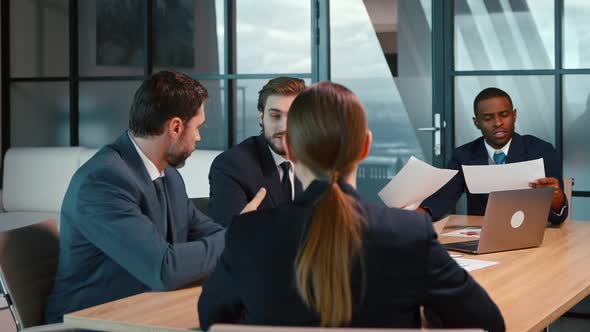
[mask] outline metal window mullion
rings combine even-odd
[[[7,151],[10,146],[10,135],[11,131],[10,124],[10,48],[10,0],[5,0],[0,2],[2,19],[1,20],[1,50],[2,56],[1,67],[2,71],[1,78],[2,88],[1,86],[2,96],[2,112],[1,116],[2,124],[2,159],[0,162],[3,164],[5,152]]]
[[[70,0],[69,3],[69,79],[70,106],[69,104],[70,126],[70,146],[79,146],[79,79],[78,46],[78,35],[79,31],[78,22],[78,0]]]
[[[237,69],[236,22],[236,0],[226,0],[225,3],[225,59],[225,71],[226,77],[237,74]],[[236,133],[237,111],[236,80],[233,78],[227,78],[226,83],[225,96],[227,112],[227,137],[228,147],[233,147],[236,143]]]
[[[146,22],[145,39],[146,45],[145,68],[145,76],[148,77],[153,73],[154,65],[155,40],[154,27],[154,23],[155,7],[156,5],[155,0],[148,0],[146,10]]]
[[[563,136],[563,77],[560,71],[563,67],[562,60],[562,32],[563,24],[562,26],[563,6],[563,0],[554,0],[555,34],[555,66],[556,70],[554,75],[555,79],[554,87],[555,93],[555,147],[562,164],[562,170],[564,165]]]

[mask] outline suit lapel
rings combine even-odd
[[[506,163],[510,163],[521,162],[527,160],[524,147],[523,140],[522,136],[514,132],[510,145],[508,153],[506,160]]]
[[[298,180],[296,176],[295,177],[295,197],[297,197],[302,191],[302,185],[300,181]]]
[[[138,183],[141,187],[141,191],[146,198],[147,202],[144,207],[148,211],[144,211],[156,227],[161,234],[165,234],[166,230],[165,220],[162,219],[163,209],[160,205],[156,188],[152,181],[142,160],[126,131],[126,132],[117,139],[113,145],[119,153],[121,157],[128,165],[131,172],[134,172],[138,179]],[[170,205],[168,205],[168,211],[172,210],[171,209]],[[169,211],[167,215],[171,215]]]
[[[470,161],[470,165],[488,165],[489,163],[489,157],[485,145],[483,137],[474,145],[474,147],[475,151],[472,153],[472,157]]]
[[[256,143],[264,181],[263,185],[267,191],[267,196],[271,201],[273,206],[277,206],[282,200],[282,194],[279,173],[266,141],[263,134],[261,134],[256,139]]]

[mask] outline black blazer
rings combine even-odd
[[[423,213],[384,207],[362,202],[368,221],[364,234],[363,247],[363,270],[357,263],[350,277],[353,291],[354,311],[351,326],[364,327],[389,327],[408,328],[420,326],[419,306],[423,305],[439,317],[445,327],[476,327],[496,331],[504,331],[503,319],[497,307],[482,288],[448,254],[438,241],[429,216]],[[226,247],[216,268],[204,285],[198,306],[201,328],[207,330],[212,324],[241,322],[249,324],[303,326],[319,325],[319,317],[303,303],[296,289],[294,275],[294,264],[297,252],[312,214],[316,201],[327,187],[327,183],[316,181],[291,204],[282,205],[277,208],[240,215],[233,220],[226,234]],[[346,193],[358,197],[352,186],[341,184]]]
[[[463,192],[467,192],[468,210],[468,215],[484,215],[487,206],[488,194],[472,194],[468,192],[462,170],[462,165],[488,165],[489,157],[484,142],[484,138],[482,137],[455,149],[452,157],[446,168],[460,171],[447,184],[424,201],[420,206],[430,208],[434,220],[441,219],[452,209]],[[560,159],[552,145],[531,135],[520,135],[514,132],[507,157],[506,163],[513,163],[543,158],[546,177],[558,178],[560,187],[563,191],[562,167]],[[566,206],[561,216],[551,211],[548,220],[553,224],[561,224],[568,216],[568,204],[566,199]]]
[[[285,200],[282,194],[280,177],[275,163],[263,134],[248,138],[236,146],[220,154],[212,163],[209,175],[210,191],[208,212],[212,219],[226,227],[233,216],[237,215],[256,194],[261,187],[266,188],[267,194],[258,209],[273,208]],[[295,184],[295,194],[301,193],[301,183],[296,179]]]

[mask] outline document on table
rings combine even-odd
[[[522,189],[529,189],[529,183],[541,178],[545,177],[544,165],[543,158],[534,160],[500,165],[462,165],[463,172],[466,183],[470,193],[475,194],[488,194],[494,191],[500,191]]]
[[[468,227],[443,234],[442,233],[443,236],[458,237],[464,237],[477,239],[480,238],[481,228],[479,227]]]
[[[467,271],[472,271],[484,268],[498,264],[498,262],[490,261],[478,260],[474,259],[470,259],[459,257],[453,257],[453,255],[451,255],[459,265],[460,266]]]
[[[438,190],[459,172],[455,170],[440,169],[432,166],[412,156],[406,164],[390,182],[379,192],[379,196],[387,206],[392,207],[411,209],[417,208],[422,201]]]

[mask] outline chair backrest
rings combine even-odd
[[[4,158],[3,181],[3,204],[5,211],[59,212],[63,198],[72,177],[79,167],[81,151],[85,148],[77,147],[41,147],[37,148],[12,148],[7,151]]]
[[[275,326],[236,325],[232,324],[214,324],[209,330],[209,332],[416,332],[420,331],[443,332],[482,332],[485,330],[479,329],[386,329],[364,328],[332,328],[310,327],[297,327]]]
[[[8,230],[0,232],[0,280],[5,294],[9,299],[10,308],[19,329],[43,324],[46,301],[52,289],[57,266],[59,250],[59,235],[56,220],[48,220],[43,222],[25,227]]]
[[[209,197],[199,197],[197,198],[191,198],[191,200],[198,210],[205,214],[206,215],[208,215],[208,207]]]
[[[208,177],[211,165],[216,156],[220,154],[223,151],[211,150],[204,150],[196,149],[186,161],[185,164],[179,171],[182,176],[185,183],[187,194],[189,198],[205,197],[209,197],[209,182]]]
[[[572,192],[574,184],[574,180],[573,178],[569,178],[565,177],[567,178],[563,178],[564,184],[564,193],[566,196],[569,205],[568,210],[569,208],[569,213],[567,219],[566,217],[566,221],[572,220],[571,219],[573,205],[572,198]]]

